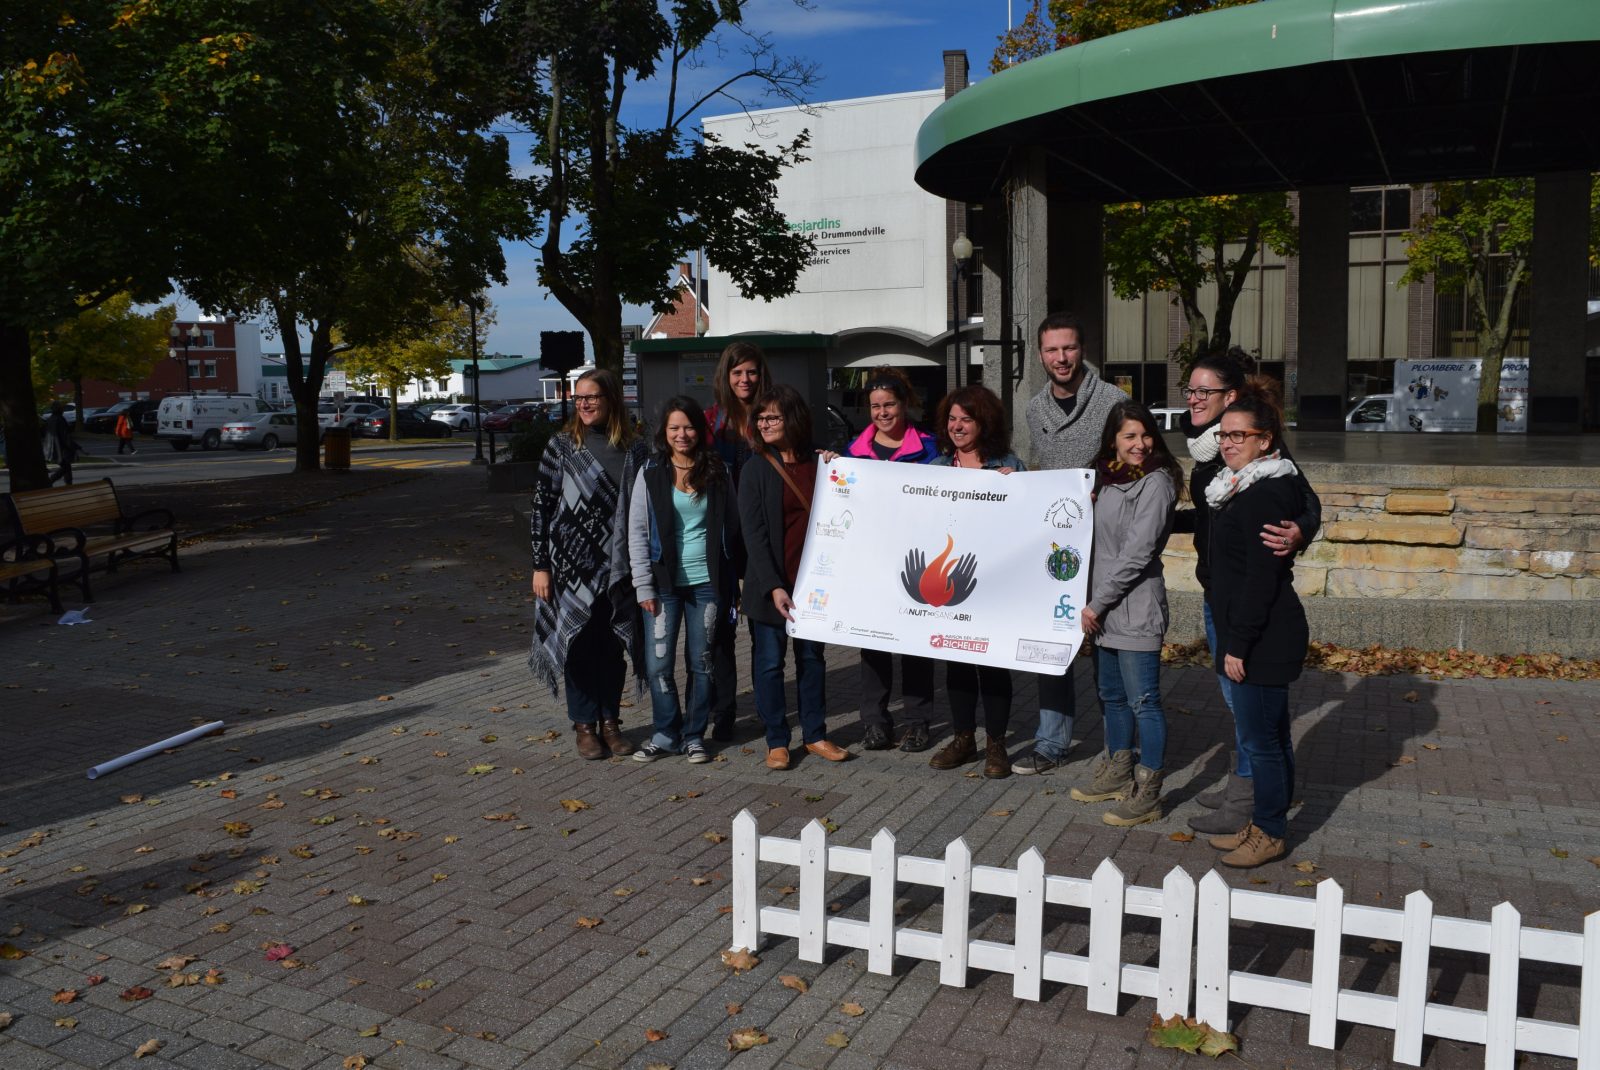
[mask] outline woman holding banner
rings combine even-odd
[[[845,449],[850,457],[926,465],[939,456],[936,439],[911,425],[909,415],[916,395],[909,379],[900,369],[888,365],[875,370],[867,385],[871,424]],[[885,750],[894,745],[894,724],[888,709],[893,680],[893,653],[863,648],[860,663],[860,719],[864,729],[863,747],[868,750]],[[925,750],[929,745],[928,722],[932,711],[935,667],[933,659],[904,654],[900,656],[906,727],[898,748],[906,753]]]
[[[1160,656],[1169,618],[1161,556],[1172,527],[1174,508],[1182,482],[1182,470],[1165,444],[1152,413],[1129,398],[1111,407],[1099,450],[1092,463],[1095,474],[1094,535],[1088,603],[1079,615],[1085,636],[1095,636],[1098,689],[1103,712],[1106,751],[1095,764],[1090,782],[1071,789],[1071,797],[1080,802],[1119,801],[1117,806],[1101,815],[1103,823],[1124,828],[1160,818],[1166,725],[1160,690]]]
[[[791,762],[783,676],[787,639],[784,624],[793,618],[792,593],[808,528],[819,460],[812,445],[812,418],[805,401],[793,387],[779,384],[762,392],[754,408],[755,454],[743,469],[738,490],[739,510],[747,558],[743,592],[744,610],[752,625],[752,665],[757,711],[766,729],[768,769],[787,770]],[[844,761],[851,755],[826,738],[824,643],[796,638],[794,642],[798,711],[805,751],[829,761]]]
[[[978,758],[975,737],[977,704],[981,695],[984,707],[986,739],[984,777],[1003,778],[1012,774],[1004,740],[1008,729],[1013,687],[1009,669],[949,660],[946,668],[953,737],[928,763],[934,769],[951,770]],[[994,471],[1003,475],[1027,470],[1025,464],[1012,453],[1010,431],[999,397],[981,385],[968,385],[946,395],[939,405],[936,423],[940,456],[929,463],[934,465]]]

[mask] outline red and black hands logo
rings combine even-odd
[[[976,557],[972,552],[953,559],[953,537],[947,535],[947,543],[943,551],[930,562],[926,562],[924,550],[914,548],[908,551],[900,578],[905,591],[914,601],[933,607],[955,606],[966,600],[976,588]]]

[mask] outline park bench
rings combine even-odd
[[[58,613],[62,611],[58,588],[59,570],[53,554],[53,542],[45,537],[16,538],[0,544],[0,584],[4,585],[7,601],[15,603],[21,594],[43,590],[49,599],[53,610]]]
[[[52,557],[58,562],[74,558],[78,567],[72,580],[80,586],[85,601],[92,601],[89,585],[90,568],[103,559],[104,570],[114,572],[122,561],[130,558],[167,557],[173,572],[178,571],[177,540],[170,511],[158,508],[130,516],[123,513],[114,486],[108,478],[93,482],[10,493],[2,497],[17,537],[42,536],[54,541]]]

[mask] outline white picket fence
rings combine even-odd
[[[1308,1015],[1310,1043],[1331,1050],[1341,1020],[1393,1031],[1393,1061],[1419,1066],[1425,1034],[1484,1045],[1487,1070],[1512,1070],[1517,1051],[1574,1058],[1579,1070],[1600,1070],[1600,911],[1586,917],[1583,934],[1522,928],[1518,911],[1507,902],[1493,909],[1490,922],[1434,916],[1430,899],[1419,890],[1406,897],[1404,911],[1347,904],[1341,887],[1331,879],[1320,881],[1314,898],[1232,889],[1216,871],[1196,882],[1176,866],[1158,889],[1127,884],[1116,864],[1104,859],[1090,879],[1048,875],[1037,847],[1024,852],[1014,869],[973,865],[970,847],[959,837],[948,845],[943,860],[899,855],[893,833],[882,828],[867,849],[828,845],[825,827],[812,820],[796,840],[760,835],[755,817],[746,809],[732,823],[732,947],[760,950],[763,934],[797,938],[799,959],[822,963],[827,945],[865,950],[869,972],[892,974],[895,956],[939,962],[941,983],[964,988],[969,968],[1012,975],[1015,997],[1038,1001],[1043,980],[1085,987],[1089,1011],[1115,1015],[1120,993],[1155,998],[1157,1014],[1190,1016],[1191,981],[1195,992],[1193,1016],[1219,1030],[1228,1030],[1230,1002]],[[1269,924],[1312,932],[1311,981],[1291,980],[1229,969],[1230,932],[1233,921]],[[1578,1024],[1517,1017],[1518,981],[1523,960],[1580,968]],[[1429,958],[1433,948],[1479,953],[1490,957],[1487,1010],[1429,1002]],[[1393,996],[1338,987],[1343,938],[1387,941],[1400,950],[1399,988]],[[1043,914],[1046,903],[1089,910],[1088,956],[1044,950]],[[1014,944],[970,938],[971,897],[978,893],[1015,900]],[[894,909],[899,884],[943,889],[941,932],[895,924]],[[1156,966],[1122,962],[1123,915],[1157,918],[1161,925]],[[758,904],[758,862],[799,868],[798,905],[792,908]],[[829,874],[869,878],[868,920],[829,915]]]

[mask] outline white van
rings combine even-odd
[[[225,424],[242,421],[259,413],[274,411],[265,402],[251,394],[187,394],[165,397],[159,405],[156,436],[169,442],[175,450],[186,450],[196,440],[204,450],[215,450],[220,447],[222,429]]]

